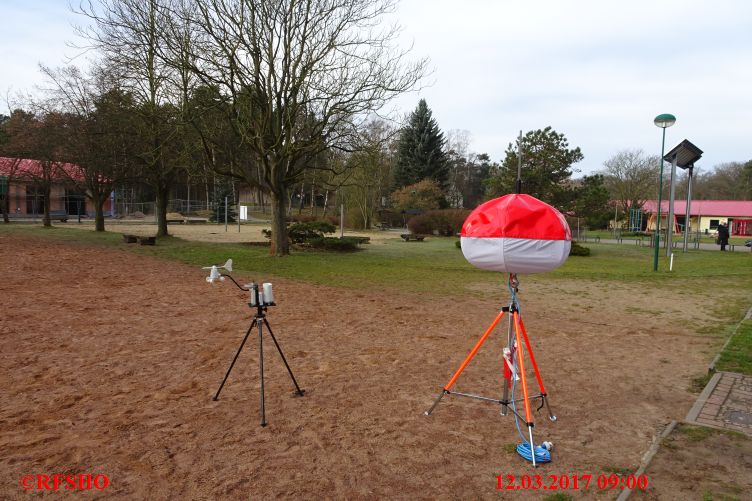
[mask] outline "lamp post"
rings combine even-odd
[[[662,145],[660,161],[659,185],[657,207],[657,215],[655,235],[654,255],[653,264],[653,271],[657,271],[658,267],[658,258],[660,243],[660,229],[661,213],[662,191],[663,167],[664,160],[663,160],[665,145],[665,129],[675,124],[676,120],[676,116],[669,114],[662,114],[655,117],[654,122],[655,125],[663,129],[662,136]]]

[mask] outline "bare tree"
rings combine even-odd
[[[64,129],[65,117],[59,113],[44,112],[34,113],[17,110],[11,115],[8,140],[5,148],[7,153],[12,157],[24,160],[15,164],[15,177],[30,184],[36,200],[41,192],[41,203],[43,211],[43,224],[47,227],[52,226],[49,212],[50,208],[52,185],[65,179],[62,172],[66,167],[61,160],[61,148],[64,143],[62,132]],[[35,206],[35,211],[41,208]]]
[[[711,170],[707,172],[700,172],[695,168],[693,184],[693,197],[697,199],[738,200],[749,200],[752,196],[752,161],[746,163],[740,162],[730,162],[717,165]],[[680,196],[686,193],[686,179],[680,191]]]
[[[172,23],[171,12],[166,7],[167,0],[100,0],[96,5],[90,1],[81,4],[75,12],[87,17],[92,23],[78,29],[79,34],[91,43],[90,47],[96,49],[111,69],[119,71],[114,76],[123,90],[133,96],[135,117],[132,125],[133,133],[141,139],[133,145],[132,157],[140,164],[141,179],[155,190],[157,206],[158,236],[168,235],[166,214],[170,191],[182,166],[178,158],[171,154],[175,152],[181,106],[175,103],[176,96],[182,96],[181,90],[174,85],[181,77],[175,75],[175,64],[168,64],[167,59],[177,59],[174,55],[166,56],[164,47],[180,45],[183,41],[167,43],[166,30]]]
[[[193,26],[191,69],[206,86],[216,88],[226,101],[229,120],[247,157],[232,166],[233,172],[252,186],[258,186],[271,197],[273,221],[272,255],[284,255],[290,253],[285,222],[288,191],[328,148],[349,150],[357,130],[368,118],[370,112],[381,109],[392,98],[405,91],[415,88],[425,71],[426,61],[406,62],[407,51],[396,48],[398,28],[394,26],[383,27],[383,19],[394,10],[395,0],[281,0],[261,2],[254,0],[176,0],[171,11]]]
[[[341,201],[358,214],[359,222],[356,226],[360,228],[370,229],[374,221],[374,217],[383,197],[387,196],[391,190],[393,170],[395,159],[391,146],[395,139],[398,131],[383,120],[374,120],[361,130],[361,137],[355,152],[347,155],[345,162],[347,167],[341,175],[335,178],[339,185],[338,192],[341,196]]]
[[[612,199],[617,202],[622,213],[626,214],[629,209],[640,209],[647,200],[656,198],[659,172],[659,160],[657,156],[646,156],[642,150],[638,149],[631,150],[627,149],[619,152],[604,163],[604,169],[600,172],[604,177],[605,185],[609,192]]]
[[[42,71],[52,85],[48,91],[47,109],[64,113],[63,132],[65,139],[60,155],[72,165],[63,172],[71,183],[91,201],[94,207],[96,231],[105,231],[103,205],[111,195],[114,185],[128,176],[129,156],[126,150],[130,148],[127,130],[131,124],[128,116],[133,110],[133,105],[128,95],[119,90],[109,77],[105,68],[95,66],[90,75],[85,75],[75,66],[54,69],[42,66]]]

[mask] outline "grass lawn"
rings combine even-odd
[[[231,257],[238,272],[259,273],[346,288],[395,288],[410,292],[432,292],[444,294],[462,284],[507,282],[501,275],[477,269],[468,264],[452,238],[430,238],[423,242],[405,242],[397,237],[380,245],[365,244],[362,251],[351,253],[296,251],[284,258],[269,257],[267,248],[241,244],[225,244],[193,242],[171,237],[160,238],[154,247],[124,244],[120,233],[110,232],[98,233],[55,227],[46,229],[37,225],[0,226],[0,231],[53,238],[84,245],[99,245],[124,248],[133,252],[171,259],[198,266],[220,263]],[[661,255],[658,272],[652,272],[652,249],[637,246],[587,243],[592,252],[590,257],[571,256],[558,270],[541,275],[525,276],[525,280],[577,279],[637,283],[650,287],[679,287],[689,292],[714,287],[740,288],[752,291],[752,256],[744,253],[722,253],[697,251],[676,255],[673,272],[668,272],[668,260]]]
[[[742,323],[735,334],[721,354],[720,358],[716,366],[716,370],[740,373],[748,375],[752,375],[752,321],[747,320]]]

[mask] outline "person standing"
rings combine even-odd
[[[719,224],[718,231],[718,239],[720,246],[720,251],[725,251],[728,244],[729,238],[729,230],[726,222]]]

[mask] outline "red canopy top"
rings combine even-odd
[[[462,237],[489,238],[511,238],[545,240],[571,240],[571,231],[563,215],[553,207],[529,195],[523,194],[510,194],[489,201],[477,207],[468,217],[463,225],[461,233]]]

